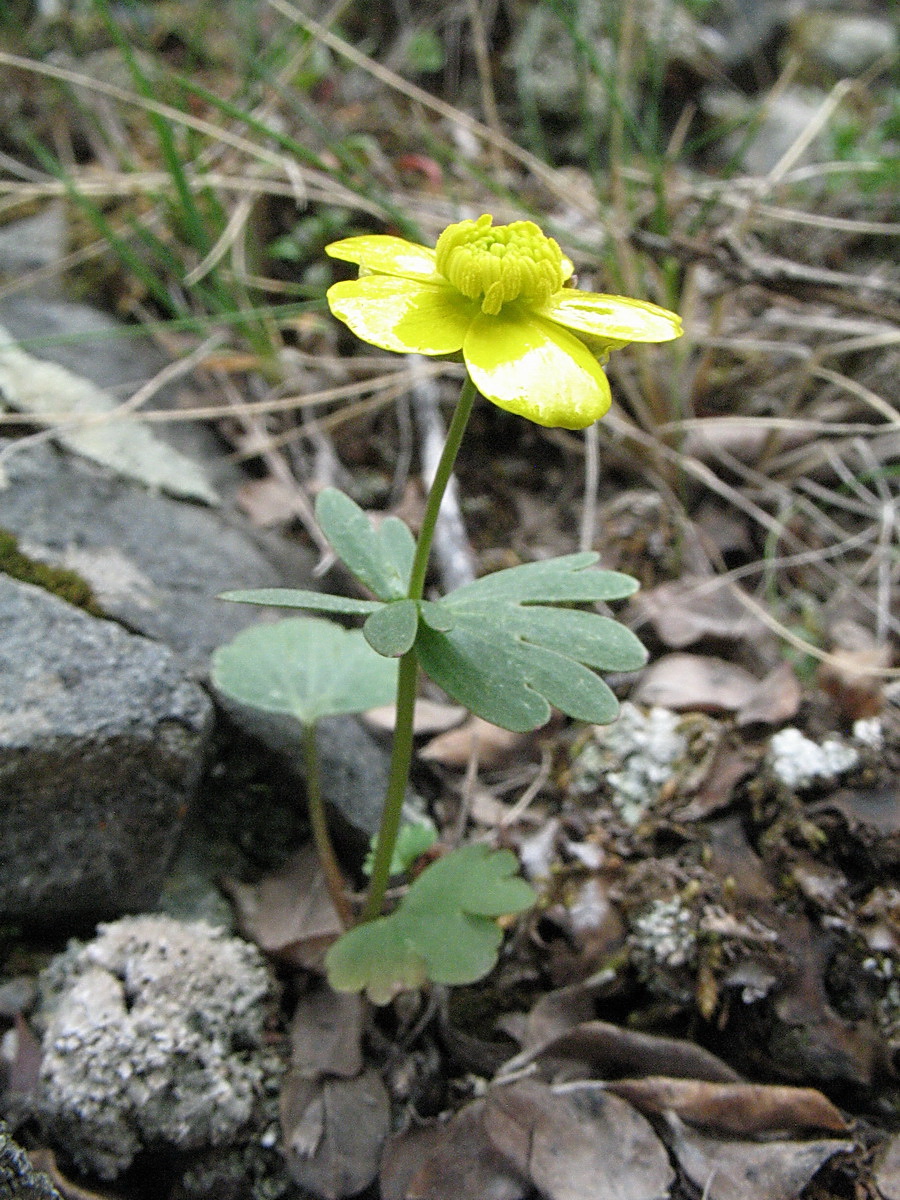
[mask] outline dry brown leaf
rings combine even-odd
[[[888,1142],[879,1155],[874,1175],[876,1184],[884,1200],[900,1200],[900,1133],[896,1133]]]
[[[485,1101],[476,1100],[464,1107],[443,1125],[424,1130],[411,1129],[391,1140],[386,1148],[381,1175],[382,1200],[523,1200],[529,1189],[488,1140],[483,1124]]]
[[[343,931],[343,926],[332,904],[314,847],[306,846],[290,858],[283,868],[253,885],[225,879],[222,886],[235,904],[237,921],[241,932],[266,952],[294,965],[309,969],[318,969],[328,948]]]
[[[496,1086],[489,1092],[484,1117],[484,1128],[496,1149],[549,1200],[663,1200],[675,1176],[665,1150],[649,1123],[626,1102],[598,1092],[583,1097],[572,1094],[559,1095],[545,1084],[530,1080],[506,1086]]]
[[[248,481],[241,485],[236,494],[237,503],[255,526],[267,528],[289,522],[298,514],[298,498],[296,493],[289,485],[272,476],[261,479]]]
[[[736,713],[737,726],[744,726],[756,723],[780,725],[791,720],[799,710],[802,694],[799,682],[790,664],[785,662],[778,665],[759,682],[752,693]]]
[[[683,1171],[706,1200],[794,1200],[828,1159],[853,1147],[849,1140],[782,1141],[755,1142],[720,1139],[700,1134],[685,1125],[673,1114],[668,1119],[674,1153]]]
[[[390,1100],[377,1071],[369,1068],[353,1079],[308,1080],[292,1069],[285,1078],[280,1101],[284,1152],[290,1174],[296,1182],[326,1200],[336,1200],[356,1194],[371,1183],[378,1173],[381,1154],[390,1126]]]
[[[664,583],[641,593],[634,602],[638,612],[650,622],[663,644],[673,649],[679,649],[697,642],[706,637],[736,641],[758,640],[768,633],[763,625],[735,595],[736,589],[709,578],[685,577],[676,581]]]
[[[744,746],[732,746],[724,739],[719,742],[709,767],[699,786],[689,802],[673,814],[674,820],[690,822],[703,819],[725,807],[731,802],[735,787],[753,771],[759,760],[759,754]]]
[[[360,995],[335,991],[323,980],[301,997],[297,1004],[290,1024],[291,1062],[300,1074],[308,1078],[328,1074],[344,1078],[354,1078],[363,1068],[362,1041],[365,1007]]]
[[[716,657],[677,653],[659,658],[647,668],[632,695],[634,702],[662,706],[676,711],[699,710],[713,712],[735,712],[748,703],[758,686],[756,678],[744,668]]]
[[[821,664],[818,673],[818,681],[823,690],[831,696],[845,720],[851,721],[877,716],[884,707],[884,681],[878,673],[891,664],[891,652],[888,644],[878,645],[870,631],[849,620],[837,622],[832,631],[832,644],[829,660]]]
[[[463,724],[435,737],[422,748],[419,755],[422,760],[448,767],[464,768],[475,755],[480,766],[489,770],[502,765],[513,754],[528,742],[528,735],[509,731],[488,722],[474,715]]]
[[[460,724],[465,718],[467,711],[464,707],[419,698],[415,703],[413,725],[414,735],[432,735],[442,733]],[[364,723],[375,732],[389,734],[393,732],[396,718],[396,708],[393,703],[371,709],[365,712],[362,717]]]
[[[664,1075],[685,1079],[699,1079],[714,1082],[739,1082],[741,1077],[718,1057],[691,1042],[629,1030],[605,1022],[593,1020],[585,1022],[517,1055],[505,1065],[504,1071],[509,1074],[535,1061],[557,1079],[564,1070],[567,1077],[615,1078],[650,1075]]]
[[[841,1114],[820,1091],[810,1088],[755,1084],[726,1084],[648,1076],[643,1079],[628,1079],[597,1085],[626,1100],[644,1113],[659,1114],[670,1111],[686,1121],[702,1125],[709,1131],[745,1135],[773,1132],[799,1132],[815,1128],[844,1134],[848,1128]]]

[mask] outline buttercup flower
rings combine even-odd
[[[446,227],[433,249],[392,236],[375,235],[346,238],[325,247],[329,256],[359,265],[359,279],[335,283],[326,294],[331,311],[360,338],[385,350],[441,357],[461,354],[477,391],[497,405],[546,427],[583,428],[603,416],[610,404],[610,388],[602,366],[611,350],[633,342],[664,342],[682,335],[678,316],[651,303],[567,287],[574,268],[555,241],[528,220],[495,227],[489,214]]]

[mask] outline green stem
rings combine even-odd
[[[428,562],[439,512],[445,491],[452,474],[458,452],[477,394],[475,386],[467,375],[465,379],[430,490],[427,500],[410,577],[408,598],[421,599],[423,595]]]
[[[315,726],[313,722],[303,725],[303,748],[306,772],[307,805],[314,842],[332,903],[344,927],[349,929],[354,923],[354,917],[344,889],[344,879],[331,842],[322,794]]]
[[[402,817],[402,809],[412,759],[414,706],[416,697],[418,661],[414,647],[400,658],[391,764],[385,804],[376,845],[369,888],[361,920],[365,922],[380,917],[390,875],[390,867]],[[408,598],[422,599],[430,553],[440,507],[478,391],[470,378],[466,376],[429,493],[410,577]]]

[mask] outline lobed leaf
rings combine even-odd
[[[397,662],[374,653],[359,630],[347,630],[331,622],[314,618],[291,618],[271,624],[255,625],[241,632],[232,641],[218,648],[212,656],[212,683],[217,690],[240,703],[271,712],[288,714],[303,724],[310,724],[323,717],[357,712],[391,702],[396,694]]]
[[[415,645],[423,670],[450,695],[486,721],[520,733],[534,729],[548,721],[552,704],[570,716],[596,724],[607,724],[617,717],[618,704],[612,692],[595,672],[633,670],[646,663],[646,652],[634,634],[618,622],[594,612],[552,606],[552,601],[570,603],[626,597],[638,587],[635,580],[622,574],[591,569],[598,556],[586,553],[516,567],[490,575],[458,589],[436,604],[452,617],[452,627],[443,631],[432,622],[420,624]]]
[[[430,981],[453,985],[472,982],[486,975],[494,966],[502,936],[496,917],[521,911],[533,905],[536,896],[530,886],[516,874],[519,865],[510,850],[492,851],[482,844],[458,848],[433,863],[415,880],[393,914],[353,928],[336,942],[325,957],[330,985],[341,991],[366,991],[373,1003],[384,1004],[400,991]]]
[[[316,500],[316,517],[329,543],[353,575],[382,601],[402,599],[406,596],[415,550],[415,542],[409,528],[396,517],[386,517],[376,530],[365,512],[349,497],[336,488],[325,488]]]
[[[267,588],[263,589],[238,590],[221,593],[218,598],[223,600],[272,607],[282,607],[327,612],[359,615],[372,613],[382,607],[381,602],[351,598],[301,589]]]

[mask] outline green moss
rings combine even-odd
[[[0,527],[0,571],[15,579],[41,587],[95,617],[103,617],[107,615],[96,600],[89,584],[74,571],[66,568],[52,566],[31,559],[20,550],[15,535]]]

